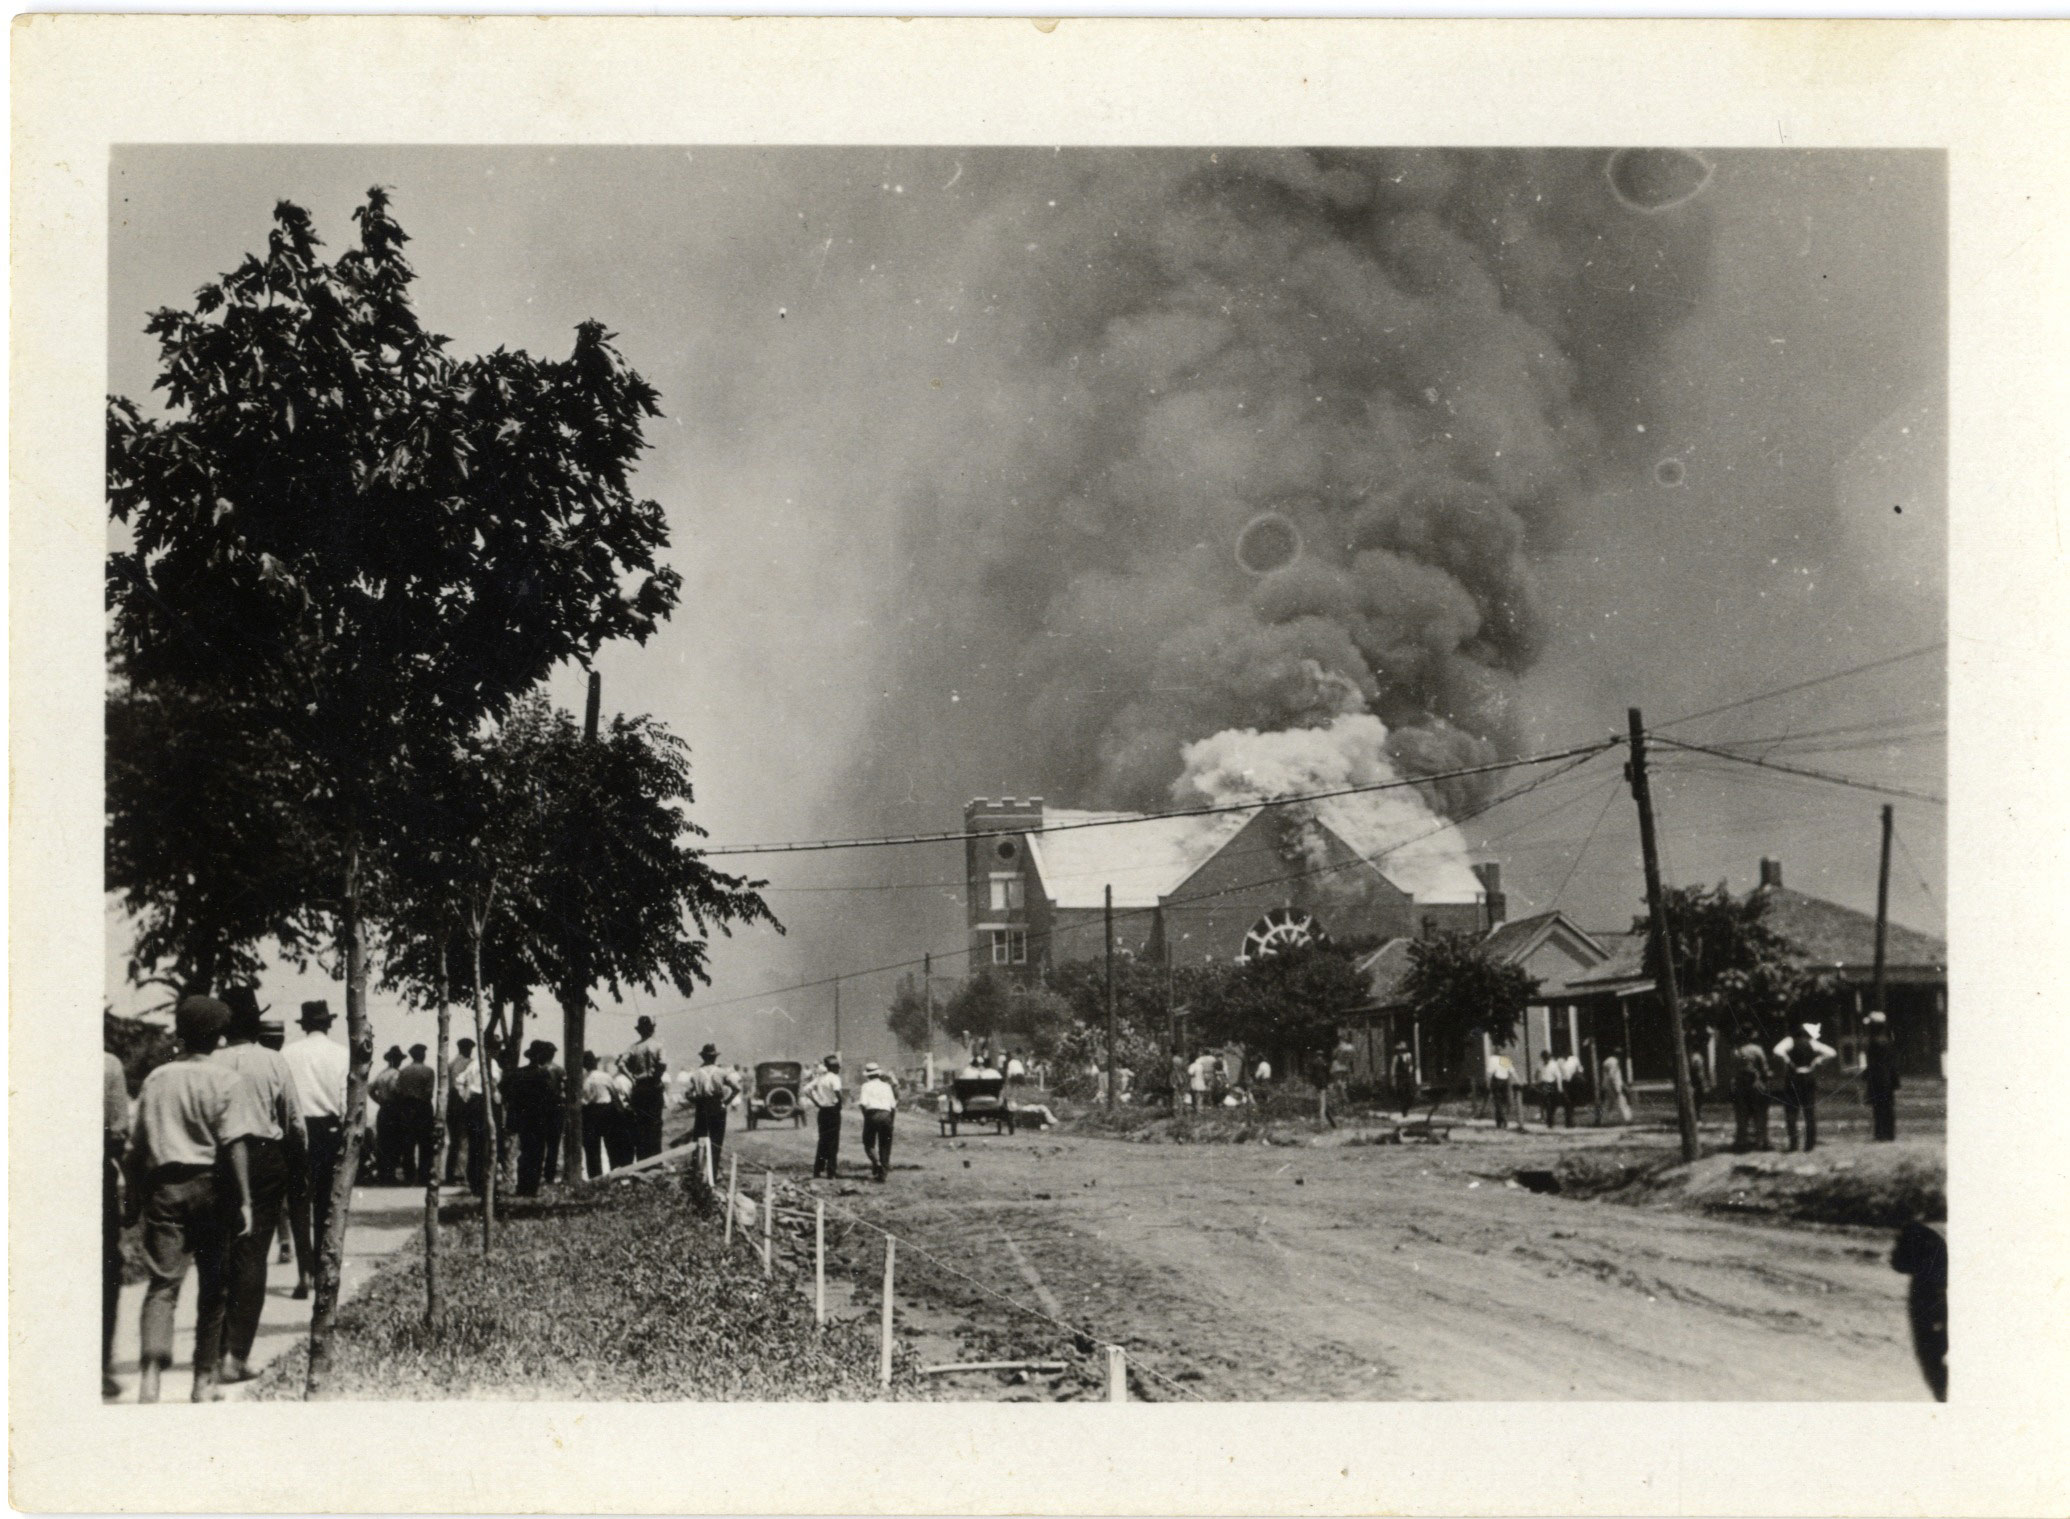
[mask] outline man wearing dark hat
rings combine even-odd
[[[374,1184],[382,1186],[394,1185],[401,1159],[404,1127],[401,1107],[397,1099],[397,1085],[405,1054],[400,1046],[391,1046],[384,1054],[385,1068],[373,1074],[368,1087],[368,1096],[377,1104]]]
[[[435,1133],[436,1070],[427,1062],[428,1047],[417,1043],[410,1048],[410,1063],[399,1071],[395,1091],[402,1118],[403,1184],[423,1187],[431,1183]]]
[[[641,1038],[620,1058],[620,1069],[632,1080],[631,1108],[636,1158],[643,1159],[661,1152],[665,1100],[663,1080],[668,1065],[651,1016],[641,1015],[634,1026]]]
[[[823,1059],[823,1069],[804,1087],[803,1098],[816,1109],[818,1133],[813,1175],[836,1179],[844,1097],[839,1056],[830,1053]]]
[[[705,1139],[709,1142],[713,1177],[719,1175],[727,1122],[727,1109],[742,1088],[730,1070],[717,1064],[718,1048],[708,1042],[700,1051],[701,1066],[690,1075],[686,1095],[695,1112],[691,1140]]]
[[[150,1072],[142,1086],[124,1165],[128,1180],[125,1222],[141,1224],[141,1244],[150,1278],[142,1303],[139,1402],[158,1402],[162,1372],[173,1360],[173,1313],[190,1264],[198,1278],[193,1400],[217,1399],[225,1308],[225,1254],[231,1243],[254,1230],[246,1138],[231,1129],[243,1079],[233,1067],[212,1058],[230,1023],[230,1009],[218,999],[193,995],[180,1002],[175,1019],[181,1057]]]
[[[264,1019],[254,989],[243,986],[226,989],[223,1001],[232,1009],[225,1045],[211,1058],[237,1073],[240,1079],[232,1098],[227,1133],[244,1141],[251,1217],[248,1231],[230,1244],[226,1253],[226,1295],[221,1380],[228,1384],[252,1379],[248,1362],[264,1307],[270,1255],[291,1179],[308,1171],[306,1131],[291,1070],[282,1056],[261,1043]]]
[[[1390,1082],[1399,1115],[1406,1118],[1414,1105],[1418,1090],[1413,1052],[1408,1041],[1396,1041],[1390,1068]]]
[[[326,1000],[318,999],[302,1002],[299,1021],[303,1037],[285,1045],[281,1054],[291,1073],[307,1136],[307,1180],[299,1194],[290,1190],[290,1212],[300,1266],[294,1298],[306,1300],[312,1287],[317,1251],[321,1250],[332,1209],[332,1192],[343,1151],[343,1136],[349,1057],[344,1047],[327,1036],[334,1020]]]
[[[506,1077],[504,1092],[506,1109],[518,1144],[518,1169],[517,1196],[530,1198],[538,1193],[548,1157],[555,1149],[560,1131],[560,1084],[551,1065],[557,1047],[549,1041],[533,1040],[526,1050],[527,1064]]]

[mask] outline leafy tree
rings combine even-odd
[[[158,310],[146,327],[159,341],[161,416],[110,398],[107,470],[111,513],[130,533],[107,563],[115,667],[137,688],[215,692],[293,746],[299,775],[293,788],[320,853],[326,885],[307,910],[324,915],[344,969],[351,1059],[345,1156],[318,1273],[308,1366],[312,1393],[325,1377],[373,1040],[365,1009],[368,911],[388,860],[387,802],[409,790],[413,770],[463,742],[564,661],[586,663],[607,639],[645,639],[676,605],[681,577],[656,563],[668,533],[659,504],[634,497],[629,480],[658,397],[619,357],[601,324],[583,323],[567,360],[547,361],[504,349],[462,361],[416,319],[403,232],[377,187],[357,211],[358,244],[327,263],[307,212],[282,201],[266,249],[198,291],[190,308]]]
[[[960,984],[940,1011],[941,1026],[957,1032],[967,1042],[980,1040],[1029,1052],[1048,1059],[1077,1011],[1061,994],[1043,986],[1026,986],[985,969]]]
[[[919,978],[910,973],[900,976],[886,1010],[886,1025],[904,1047],[925,1052],[930,1046],[932,1029],[939,1026],[930,1017],[927,1004]]]
[[[1477,937],[1463,934],[1440,934],[1418,938],[1409,945],[1410,968],[1401,985],[1401,996],[1422,1024],[1433,1050],[1465,1051],[1483,1034],[1498,1046],[1511,1041],[1526,1007],[1536,996],[1540,982],[1518,966],[1497,963],[1484,953]]]
[[[1208,1042],[1270,1052],[1279,1071],[1308,1070],[1331,1053],[1345,1018],[1371,1000],[1367,979],[1357,963],[1372,946],[1370,942],[1316,942],[1291,947],[1224,968],[1195,991],[1198,1011],[1193,1027]]]
[[[1764,921],[1767,903],[1757,892],[1736,899],[1722,882],[1710,889],[1699,886],[1667,888],[1663,893],[1663,911],[1673,952],[1678,991],[1690,1023],[1705,1023],[1729,1029],[1747,1026],[1770,1036],[1830,1005],[1836,993],[1836,980],[1801,965],[1788,942]],[[1633,932],[1646,933],[1644,967],[1657,984],[1661,971],[1649,916],[1639,915],[1633,921]]]

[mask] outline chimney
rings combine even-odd
[[[1490,862],[1472,866],[1473,872],[1480,881],[1484,892],[1484,926],[1490,930],[1506,922],[1506,895],[1502,889],[1500,863]]]
[[[1760,874],[1760,888],[1765,889],[1781,889],[1783,885],[1782,865],[1781,860],[1763,857],[1759,862]]]

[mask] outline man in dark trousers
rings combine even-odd
[[[467,1100],[461,1095],[462,1079],[473,1063],[474,1040],[462,1036],[456,1043],[457,1052],[448,1063],[446,1081],[446,1119],[447,1137],[443,1179],[446,1185],[454,1185],[470,1173],[469,1151],[470,1129]]]
[[[401,1106],[397,1098],[397,1086],[405,1054],[400,1046],[392,1046],[384,1054],[384,1068],[373,1075],[368,1086],[368,1095],[378,1106],[375,1123],[375,1155],[374,1184],[382,1186],[394,1185],[401,1160],[405,1123]]]
[[[1821,1063],[1837,1058],[1837,1051],[1819,1041],[1820,1025],[1806,1022],[1799,1025],[1797,1031],[1777,1044],[1773,1052],[1783,1066],[1784,1086],[1784,1113],[1788,1151],[1795,1152],[1799,1146],[1799,1131],[1801,1118],[1803,1151],[1808,1153],[1815,1148],[1817,1137],[1816,1099],[1817,1093],[1816,1070]]]
[[[525,1050],[528,1064],[510,1073],[504,1084],[505,1108],[518,1143],[518,1197],[537,1196],[549,1153],[554,1149],[560,1134],[560,1083],[551,1064],[557,1046],[547,1041],[535,1040]]]
[[[262,1012],[252,987],[227,988],[223,1001],[232,1009],[227,1043],[212,1059],[236,1072],[240,1079],[231,1103],[227,1132],[243,1139],[248,1171],[249,1227],[226,1250],[225,1333],[219,1379],[226,1384],[247,1381],[255,1375],[248,1364],[265,1302],[269,1260],[292,1178],[306,1177],[308,1169],[307,1137],[292,1072],[282,1055],[261,1044]]]
[[[865,1064],[858,1100],[863,1119],[863,1145],[871,1166],[873,1180],[879,1183],[886,1181],[890,1164],[897,1100],[895,1085],[875,1062]]]
[[[581,1091],[583,1148],[587,1175],[593,1180],[605,1174],[606,1136],[615,1120],[615,1093],[610,1076],[599,1069],[598,1056],[592,1051],[585,1051],[582,1057],[583,1074]]]
[[[217,1400],[225,1306],[225,1252],[233,1242],[254,1231],[245,1138],[232,1130],[232,1105],[244,1080],[235,1069],[212,1058],[228,1027],[231,1009],[217,999],[190,995],[180,1003],[174,1018],[181,1057],[152,1071],[143,1082],[125,1160],[125,1223],[141,1223],[141,1243],[149,1275],[142,1306],[139,1403],[158,1402],[162,1372],[172,1362],[174,1310],[190,1265],[198,1278],[193,1401]]]
[[[708,1042],[700,1051],[701,1066],[690,1075],[685,1097],[695,1110],[691,1140],[706,1139],[709,1143],[713,1178],[719,1177],[727,1121],[727,1109],[741,1089],[731,1071],[717,1064],[718,1049]]]
[[[1895,1137],[1895,1102],[1900,1080],[1897,1068],[1896,1053],[1886,1016],[1881,1011],[1869,1014],[1863,1073],[1867,1099],[1872,1111],[1872,1138],[1876,1141],[1893,1141]]]
[[[343,1155],[343,1132],[349,1060],[345,1047],[328,1037],[334,1019],[325,999],[302,1002],[299,1020],[303,1036],[284,1045],[282,1056],[293,1076],[308,1141],[307,1181],[299,1197],[290,1190],[291,1220],[298,1252],[299,1274],[293,1296],[299,1300],[309,1297],[315,1272],[316,1252],[321,1250],[331,1214],[334,1182]]]
[[[837,1175],[844,1093],[840,1074],[841,1063],[837,1055],[829,1054],[823,1059],[823,1069],[805,1086],[802,1096],[815,1110],[817,1117],[817,1140],[813,1175],[834,1180]]]
[[[1767,1055],[1752,1029],[1745,1029],[1735,1050],[1732,1095],[1735,1117],[1734,1153],[1769,1149],[1770,1070]]]
[[[1417,1085],[1414,1056],[1408,1041],[1397,1041],[1390,1066],[1390,1083],[1399,1115],[1406,1118],[1414,1105],[1417,1095]]]
[[[410,1063],[400,1069],[395,1089],[403,1124],[401,1141],[403,1161],[401,1183],[421,1187],[430,1184],[435,1134],[436,1071],[427,1061],[428,1047],[418,1043],[410,1048]]]
[[[642,1014],[634,1024],[640,1039],[620,1057],[620,1069],[632,1080],[631,1111],[636,1158],[643,1159],[661,1152],[665,1093],[663,1082],[667,1067],[667,1061],[652,1018]]]

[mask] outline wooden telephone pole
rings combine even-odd
[[[1628,709],[1630,754],[1627,775],[1638,811],[1651,931],[1659,973],[1659,989],[1668,1015],[1673,1051],[1673,1066],[1683,1161],[1693,1163],[1699,1156],[1697,1126],[1686,1041],[1677,988],[1670,936],[1664,908],[1654,821],[1647,770],[1644,732],[1640,708]]]
[[[1114,982],[1114,942],[1112,888],[1110,884],[1105,887],[1104,903],[1105,949],[1106,1062],[1107,1080],[1106,1106],[1111,1111],[1117,1107],[1116,1008]]]
[[[1878,1014],[1885,1013],[1886,952],[1888,917],[1888,893],[1894,825],[1894,807],[1886,803],[1881,810],[1881,845],[1874,944],[1871,1011]]]
[[[837,976],[833,984],[833,1034],[832,1049],[837,1056],[841,1050],[840,1027],[840,980]]]
[[[572,1180],[583,1176],[584,1159],[582,1097],[583,1072],[582,1059],[586,1046],[586,1013],[593,973],[592,960],[587,943],[579,940],[572,948],[573,993],[563,1002],[564,1028],[563,1069],[567,1072],[564,1101],[562,1175]],[[584,729],[585,745],[594,745],[598,736],[601,696],[601,673],[593,669],[588,674]]]

